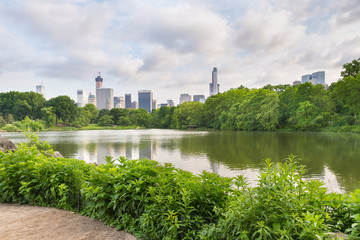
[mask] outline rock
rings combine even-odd
[[[53,155],[52,156],[56,158],[63,158],[62,154],[58,151],[55,151]]]
[[[0,136],[0,151],[6,152],[10,151],[14,151],[16,149],[16,145],[13,142],[6,138]]]

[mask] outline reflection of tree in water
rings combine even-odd
[[[65,142],[52,143],[53,148],[55,151],[59,151],[65,158],[71,158],[76,156],[78,152],[80,145],[81,144],[77,144],[74,142],[67,141]]]
[[[186,136],[182,138],[179,144],[180,149],[183,154],[193,155],[206,154],[211,162],[219,162],[234,170],[243,170],[249,168],[261,168],[265,158],[270,158],[274,161],[283,161],[289,154],[293,154],[297,155],[301,158],[300,163],[306,165],[308,172],[308,176],[315,175],[323,175],[325,165],[338,176],[338,180],[343,187],[347,190],[353,190],[360,180],[360,153],[357,144],[359,136],[340,134],[305,133],[283,132],[213,132],[206,136]]]

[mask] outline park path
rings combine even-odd
[[[105,225],[102,222],[83,216],[68,211],[51,208],[25,205],[5,204],[0,203],[0,240],[46,240],[50,239],[69,240],[121,240],[137,240],[134,236],[126,232],[120,231]]]

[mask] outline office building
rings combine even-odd
[[[85,93],[83,89],[78,89],[77,92],[77,106],[80,107],[84,107],[87,103],[87,101]]]
[[[103,77],[102,79],[99,71],[99,75],[95,78],[96,84],[96,88],[102,88],[103,84]]]
[[[293,82],[293,86],[300,85],[302,82],[298,80],[297,80]]]
[[[115,107],[118,108],[123,108],[124,110],[125,106],[125,101],[124,97],[120,96],[122,97],[119,97],[119,102],[117,106]]]
[[[192,96],[186,93],[183,94],[180,94],[180,102],[179,100],[180,104],[181,104],[185,102],[190,102],[192,98],[190,97]]]
[[[157,104],[156,106],[157,102],[154,98],[152,101],[152,110],[156,110],[157,108]]]
[[[310,82],[314,85],[316,84],[320,84],[325,85],[325,71],[320,71],[310,74],[304,75],[303,74],[301,83]]]
[[[97,88],[96,91],[96,105],[98,110],[105,109],[111,110],[114,106],[114,102],[113,89],[111,88]]]
[[[219,87],[220,85],[218,84],[217,73],[217,69],[218,68],[214,67],[212,73],[212,81],[209,85],[209,95],[211,96],[215,95],[219,93]]]
[[[160,103],[162,104],[158,104],[158,108],[164,107],[168,107],[170,105],[167,103]]]
[[[45,96],[45,85],[44,87],[43,83],[40,85],[36,85],[36,93],[41,94],[44,98]]]
[[[138,93],[138,103],[139,103],[138,107],[147,110],[150,114],[152,110],[153,94],[151,90],[140,90]]]
[[[132,104],[131,99],[131,94],[125,94],[125,108],[129,109],[129,107],[130,109]]]
[[[91,104],[95,105],[96,107],[96,96],[90,92],[88,96],[88,103]]]
[[[174,103],[174,101],[172,100],[167,100],[168,106],[171,107],[175,106]]]
[[[133,109],[138,109],[139,107],[138,103],[139,102],[136,101],[132,102],[131,107]]]
[[[205,96],[203,95],[195,95],[194,94],[193,99],[194,102],[198,102],[205,103]]]

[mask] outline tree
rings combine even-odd
[[[114,125],[113,117],[109,115],[105,115],[101,117],[98,121],[98,125],[103,126],[110,126]]]
[[[260,110],[259,108],[259,112],[256,116],[256,119],[259,121],[263,128],[263,130],[271,130],[275,129],[279,122],[279,99],[277,94],[275,93],[270,93],[262,100]]]
[[[26,100],[22,100],[18,99],[15,103],[13,110],[15,116],[17,120],[21,120],[25,118],[27,115],[31,116],[32,108],[27,102]]]
[[[348,77],[350,76],[355,77],[360,74],[360,57],[358,60],[354,59],[353,61],[349,63],[345,63],[343,66],[343,70],[344,69],[341,73],[341,76],[344,77]]]
[[[110,110],[106,109],[101,109],[98,113],[97,117],[97,121],[95,122],[98,122],[101,117],[106,115],[110,115]]]
[[[202,126],[202,122],[203,118],[202,119],[203,113],[203,104],[199,102],[186,102],[182,104],[174,111],[173,117],[175,125],[176,123],[176,128],[181,129],[187,129],[190,125],[194,125],[198,127]]]
[[[133,123],[138,126],[145,127],[150,127],[152,120],[152,118],[150,114],[147,110],[140,108],[139,109],[133,110],[130,112],[129,116],[132,122]]]
[[[296,129],[303,130],[307,130],[311,129],[318,128],[324,125],[324,116],[320,114],[320,112],[318,108],[313,104],[308,101],[305,101],[300,103],[298,108],[295,113],[290,119],[290,120],[294,125]]]
[[[42,118],[45,122],[46,127],[48,127],[48,128],[52,126],[56,123],[56,116],[54,112],[53,107],[46,107],[41,109],[42,114]]]
[[[132,123],[129,117],[121,116],[117,122],[118,125],[121,126],[128,126],[132,124]]]
[[[114,122],[117,123],[120,117],[124,117],[128,116],[129,111],[128,109],[114,108],[110,110],[110,114],[113,118]]]
[[[56,115],[56,124],[58,123],[58,119],[62,119],[61,120],[66,123],[75,120],[77,112],[77,106],[73,100],[70,97],[66,96],[58,96],[58,97],[50,99],[47,103],[48,108],[49,107],[53,107],[55,115]]]
[[[94,123],[96,121],[99,111],[97,110],[95,105],[93,104],[88,104],[90,103],[86,104],[84,107],[84,110],[88,111],[90,114],[90,123]]]

